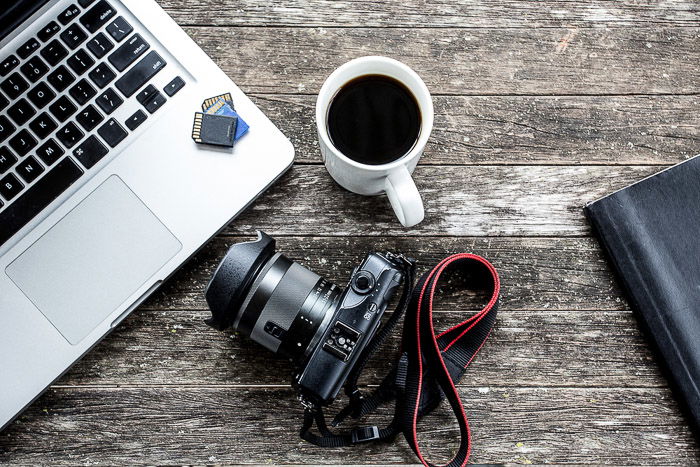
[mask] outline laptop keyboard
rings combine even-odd
[[[106,0],[79,0],[42,26],[40,19],[36,35],[0,61],[0,247],[80,178],[90,175],[90,170],[116,148],[152,114],[156,112],[176,93],[186,84],[178,75],[161,90],[148,82],[168,64],[118,11]],[[109,116],[124,104],[135,111],[121,122]]]

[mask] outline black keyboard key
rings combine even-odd
[[[79,49],[74,55],[70,57],[67,61],[68,66],[79,76],[83,74],[94,65],[95,61],[84,49]]]
[[[115,41],[120,42],[129,34],[133,31],[133,27],[121,16],[114,20],[106,27],[106,31],[113,37]]]
[[[134,34],[130,39],[118,48],[109,57],[110,63],[119,71],[123,71],[149,49],[150,45],[138,34]]]
[[[34,108],[31,105],[26,99],[22,98],[9,108],[7,112],[8,116],[19,126],[24,125],[36,112]]]
[[[45,82],[41,82],[27,93],[27,96],[30,100],[37,108],[41,109],[50,103],[56,96],[56,95],[51,89]]]
[[[165,60],[155,51],[151,51],[138,63],[131,68],[126,74],[116,81],[116,87],[127,97],[131,96],[161,70],[166,64]]]
[[[124,102],[111,87],[102,94],[96,99],[96,102],[106,114],[110,114]]]
[[[34,181],[40,174],[44,172],[44,169],[38,161],[34,157],[30,156],[24,160],[17,166],[16,170],[19,175],[23,178],[25,182],[30,183]]]
[[[70,122],[59,130],[56,134],[56,136],[59,140],[65,147],[70,149],[74,146],[84,137],[84,133],[72,122]]]
[[[98,131],[99,136],[100,136],[106,141],[109,146],[113,148],[126,138],[128,134],[126,130],[113,118],[102,125]]]
[[[43,144],[38,148],[36,152],[39,158],[48,166],[49,166],[56,162],[64,153],[64,151],[58,143],[53,139],[49,139]]]
[[[0,84],[0,88],[6,93],[9,98],[13,100],[17,98],[25,91],[29,88],[29,84],[27,82],[19,73],[16,72],[12,74],[1,83]]]
[[[84,8],[88,6],[94,2],[96,0],[78,0],[79,5]]]
[[[104,33],[100,32],[88,42],[87,47],[98,59],[104,57],[108,52],[114,48],[114,44],[110,41]]]
[[[10,55],[1,62],[0,63],[0,76],[4,77],[11,71],[19,65],[19,59],[14,55]]]
[[[73,4],[67,8],[59,15],[57,19],[61,24],[66,25],[72,21],[77,17],[80,12],[80,10],[77,6]]]
[[[8,118],[3,115],[0,115],[0,142],[2,142],[8,138],[9,136],[13,134],[16,128],[11,122]]]
[[[75,81],[74,75],[63,65],[61,65],[55,70],[47,76],[47,81],[59,92],[64,91],[69,85]]]
[[[139,126],[147,119],[147,115],[141,110],[137,110],[134,114],[129,117],[125,122],[126,125],[129,130],[133,131]]]
[[[20,182],[14,174],[9,174],[0,181],[0,193],[8,201],[12,199],[20,193],[24,185]],[[1,223],[0,225],[0,230],[3,228]]]
[[[37,140],[26,130],[20,130],[14,137],[10,138],[9,143],[10,146],[13,150],[19,157],[23,157],[37,145]]]
[[[80,105],[84,105],[93,97],[97,94],[97,91],[91,86],[87,80],[83,79],[70,89],[69,93],[76,101]]]
[[[88,106],[79,112],[76,116],[76,121],[88,132],[93,130],[98,124],[104,120],[104,118],[100,112],[92,105],[88,105]]]
[[[69,26],[61,33],[60,37],[67,46],[71,49],[75,49],[86,40],[87,40],[88,36],[84,29],[80,25],[76,23]]]
[[[48,66],[44,62],[39,56],[35,56],[30,59],[20,67],[20,71],[24,74],[24,76],[28,79],[33,83],[37,82],[40,78],[44,76],[49,70]]]
[[[40,140],[47,138],[59,125],[50,117],[48,113],[44,112],[37,117],[29,124],[29,128],[35,133]]]
[[[51,38],[59,31],[61,27],[55,21],[51,21],[38,32],[37,35],[42,42],[46,42]]]
[[[68,55],[68,51],[58,40],[54,39],[47,45],[42,49],[40,53],[43,58],[52,66],[56,65]]]
[[[150,84],[137,93],[135,97],[140,104],[144,105],[149,98],[154,95],[158,92],[157,88],[154,85]]]
[[[185,85],[185,81],[179,76],[177,76],[164,87],[164,92],[170,97],[171,97],[181,90]]]
[[[105,0],[100,0],[97,4],[80,17],[80,21],[87,30],[91,33],[95,33],[99,29],[116,14],[116,10]]]
[[[152,114],[156,112],[166,101],[166,99],[159,91],[154,95],[153,95],[143,104],[147,111]]]
[[[90,136],[79,146],[72,152],[86,169],[90,169],[108,153],[108,149],[94,136]]]
[[[74,183],[79,179],[83,172],[70,158],[66,158],[50,170],[11,205],[0,213],[0,246],[8,240]]]
[[[105,63],[100,63],[88,74],[89,78],[100,88],[104,88],[112,81],[116,78],[116,75],[112,69]]]
[[[0,147],[0,175],[8,171],[17,161],[17,159],[11,152],[7,147],[3,146],[4,147]]]
[[[8,106],[10,102],[9,101],[5,96],[0,93],[0,111],[1,111]]]
[[[29,57],[35,51],[40,47],[40,43],[35,39],[31,38],[21,46],[16,51],[20,58],[25,59]]]
[[[51,105],[49,107],[50,112],[60,121],[58,122],[64,122],[70,118],[77,110],[77,108],[73,102],[65,96],[62,96]]]

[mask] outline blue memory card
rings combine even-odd
[[[232,107],[232,106],[223,99],[220,98],[207,109],[205,113],[210,114],[230,116],[238,118],[234,139],[235,142],[242,137],[248,130],[249,126]]]

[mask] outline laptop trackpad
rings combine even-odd
[[[114,175],[109,178],[7,267],[6,272],[12,280],[71,344],[77,344],[101,323],[182,248],[181,244],[118,176]]]

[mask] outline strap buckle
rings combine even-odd
[[[367,426],[365,427],[359,427],[352,430],[351,434],[352,444],[356,444],[368,442],[376,440],[380,438],[379,430],[377,426]]]

